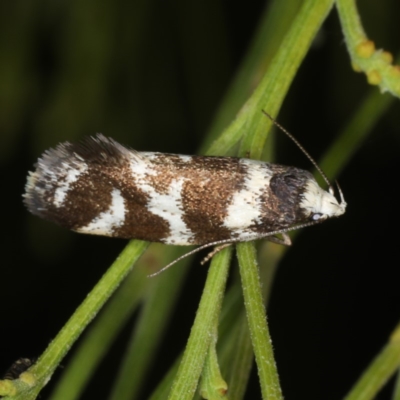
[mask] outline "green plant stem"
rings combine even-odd
[[[273,123],[262,114],[261,110],[263,109],[273,116],[277,114],[297,71],[321,25],[332,8],[333,0],[305,0],[291,27],[266,73],[254,93],[242,108],[234,121],[210,147],[207,154],[224,154],[225,150],[238,142],[243,134],[239,156],[249,155],[253,158],[260,158],[269,129]]]
[[[135,240],[128,243],[128,244],[105,274],[64,326],[42,355],[37,362],[29,371],[35,379],[35,383],[30,386],[26,386],[24,390],[15,396],[11,397],[5,397],[5,399],[24,400],[35,399],[37,395],[50,379],[54,371],[73,344],[85,328],[92,320],[107,300],[116,289],[132,267],[134,263],[140,256],[148,246],[147,242],[139,241]]]
[[[360,17],[357,10],[356,3],[354,0],[336,0],[336,4],[341,22],[344,35],[347,43],[355,45],[363,41],[367,40],[367,36],[363,28]]]
[[[269,333],[260,282],[258,268],[256,260],[256,253],[254,243],[239,243],[237,246],[237,252],[239,263],[242,282],[244,301],[247,314],[248,323],[260,380],[262,396],[263,399],[274,400],[283,400],[276,364],[274,359],[271,339]]]
[[[400,368],[398,368],[397,373],[394,390],[393,393],[392,400],[400,400]]]
[[[352,63],[353,69],[358,72],[365,72],[368,82],[373,85],[379,85],[382,92],[388,91],[396,97],[400,97],[400,67],[392,65],[393,59],[392,55],[388,52],[375,49],[375,44],[367,38],[363,28],[359,14],[357,9],[355,0],[336,0],[336,4],[338,11],[341,24],[347,47]]]
[[[96,319],[79,345],[72,359],[68,364],[63,372],[62,376],[49,400],[73,400],[78,398],[84,389],[105,354],[109,349],[113,341],[120,330],[140,301],[146,288],[146,284],[147,274],[145,268],[135,268],[130,274]]]
[[[188,400],[193,398],[203,367],[210,343],[213,329],[213,323],[219,314],[220,310],[228,274],[230,257],[232,249],[228,248],[214,256],[209,270],[206,283],[196,316],[185,351],[177,374],[172,386],[168,399],[173,400]]]
[[[399,367],[400,365],[400,323],[392,333],[388,343],[376,357],[351,390],[344,400],[366,400],[373,399],[382,387]]]
[[[218,326],[219,318],[216,318],[214,322],[214,328],[211,334],[211,339],[207,355],[202,373],[199,391],[202,398],[213,400],[220,400],[224,399],[227,400],[227,392],[228,386],[221,374],[218,357],[216,346],[218,339]]]
[[[275,0],[267,3],[261,18],[253,40],[247,53],[233,81],[228,89],[220,106],[210,129],[200,148],[200,155],[205,153],[212,143],[229,124],[260,82],[270,64],[273,57],[279,49],[281,43],[298,11],[302,4],[302,0]],[[218,155],[227,154],[230,147],[236,143],[227,142],[226,145]]]
[[[165,400],[168,396],[174,378],[177,374],[182,357],[181,354],[174,362],[168,371],[164,376],[161,382],[156,387],[151,395],[148,400]]]
[[[375,90],[371,90],[370,94],[366,96],[349,121],[326,153],[323,157],[319,165],[329,177],[337,177],[347,164],[379,120],[394,102],[395,98],[387,94],[383,95]]]
[[[227,372],[227,380],[229,391],[229,400],[239,400],[243,399],[248,383],[249,377],[252,367],[254,356],[252,345],[250,337],[247,319],[244,310],[237,314],[235,323],[231,327],[228,337],[224,338],[221,337],[222,341],[220,356],[222,366]]]
[[[172,268],[167,272],[153,278],[147,278],[151,282],[145,298],[143,307],[141,311],[139,320],[135,325],[130,342],[125,352],[124,359],[122,363],[109,399],[112,400],[131,400],[139,398],[139,393],[154,357],[156,351],[164,335],[165,329],[173,311],[185,277],[188,270],[187,265],[191,259],[186,257],[176,268]],[[168,254],[168,257],[163,256],[161,265],[165,265],[174,260],[177,256],[182,254],[182,248],[170,248],[164,249],[162,254]]]

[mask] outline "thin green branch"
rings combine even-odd
[[[228,274],[229,264],[232,248],[227,248],[220,252],[213,259],[208,274],[206,283],[193,326],[191,332],[179,369],[172,386],[168,399],[173,400],[188,400],[193,398],[203,367],[210,343],[213,324],[219,314],[220,310]]]
[[[145,298],[143,307],[141,311],[139,320],[136,324],[132,333],[132,338],[125,352],[125,355],[109,399],[122,400],[126,399],[131,400],[138,398],[144,381],[154,357],[156,351],[164,335],[165,329],[173,311],[178,296],[182,287],[182,283],[188,269],[187,267],[191,258],[186,258],[180,265],[155,278],[148,278],[151,282]],[[182,248],[174,248],[170,247],[167,249],[163,249],[161,266],[164,266],[173,260],[184,251]]]
[[[302,0],[277,0],[267,3],[261,18],[254,37],[239,69],[233,81],[228,89],[220,106],[217,112],[211,127],[200,149],[200,154],[204,154],[209,147],[212,141],[216,139],[229,124],[258,85],[271,63],[272,59],[280,47],[283,39],[287,33],[303,2]],[[224,146],[221,141],[221,152],[216,154],[220,155],[227,154],[229,150],[236,142],[239,138],[232,140],[232,137],[226,137],[227,141]],[[240,131],[235,132],[240,135]]]
[[[319,165],[327,175],[332,178],[337,177],[354,155],[366,138],[372,131],[379,119],[383,116],[395,99],[392,95],[383,95],[375,90],[370,92],[369,96],[368,94],[353,114],[350,120],[343,129],[323,157]]]
[[[231,146],[239,141],[243,134],[239,156],[249,155],[253,158],[260,158],[271,123],[260,111],[264,109],[273,116],[277,114],[298,69],[309,49],[318,30],[333,6],[333,0],[305,0],[271,64],[254,93],[244,105],[234,121],[211,146],[207,154],[224,154],[228,148],[227,143]]]
[[[244,299],[250,333],[257,365],[261,386],[262,398],[270,400],[283,400],[282,391],[280,386],[278,374],[274,358],[272,344],[268,328],[262,294],[256,257],[256,251],[253,243],[241,243],[237,245],[237,251],[241,275]]]
[[[49,399],[52,400],[73,400],[78,398],[82,392],[109,348],[122,327],[139,303],[146,288],[146,284],[147,274],[145,268],[135,268],[129,275],[123,284],[110,300],[91,326],[87,333],[82,339],[72,358],[66,367],[54,391]]]
[[[148,246],[148,242],[138,241],[135,240],[128,243],[128,244],[116,260],[93,289],[64,326],[39,359],[29,371],[21,375],[19,379],[11,381],[17,389],[17,394],[14,396],[6,396],[9,394],[0,392],[0,395],[4,395],[6,400],[26,400],[35,399],[39,392],[48,382],[60,362],[85,328],[92,320],[131,269],[134,263],[141,255]]]
[[[363,72],[366,74],[368,83],[372,85],[379,85],[382,92],[389,91],[392,95],[400,97],[400,66],[393,64],[393,57],[391,53],[381,50],[376,50],[374,42],[368,39],[361,24],[361,19],[358,13],[355,0],[336,0],[336,3],[342,28],[351,60],[353,69],[357,72]]]
[[[223,341],[221,346],[220,357],[222,364],[221,369],[226,365],[227,375],[227,379],[229,391],[229,400],[242,400],[246,391],[253,362],[254,356],[252,345],[250,337],[247,319],[244,310],[237,314],[235,323],[231,327],[228,337],[221,338]]]
[[[168,371],[164,376],[161,382],[156,387],[151,395],[148,400],[163,400],[167,399],[171,387],[175,377],[177,374],[180,364],[182,358],[181,354],[175,361]]]
[[[376,357],[365,372],[363,374],[350,392],[343,400],[366,400],[373,399],[388,380],[400,366],[400,323],[395,329],[391,335],[388,343]]]
[[[213,400],[227,400],[227,394],[228,386],[221,373],[219,363],[216,346],[218,339],[218,328],[219,318],[216,318],[214,322],[214,328],[211,334],[211,340],[208,351],[202,374],[200,387],[199,391],[202,398]]]
[[[398,368],[397,373],[394,390],[393,393],[392,400],[400,400],[400,368]]]

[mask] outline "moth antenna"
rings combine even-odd
[[[273,123],[276,126],[283,132],[292,140],[308,159],[317,170],[327,184],[329,188],[329,192],[333,195],[334,195],[334,190],[332,185],[326,175],[314,159],[306,150],[294,136],[289,132],[281,125],[269,114],[264,110],[262,110],[263,114],[267,116]]]
[[[216,255],[218,253],[224,249],[225,248],[231,245],[233,243],[227,243],[215,247],[200,263],[202,265],[203,265]]]
[[[210,252],[211,256],[210,258],[208,254],[205,258],[201,263],[202,265],[206,262],[214,255],[221,250],[231,244],[239,243],[239,241],[230,239],[223,240],[212,242],[202,245],[188,252],[177,258],[170,263],[165,266],[158,271],[152,274],[148,275],[149,278],[154,277],[158,275],[168,269],[175,264],[183,259],[200,251],[207,248],[214,246],[218,246],[215,252]],[[323,221],[319,220],[314,220],[316,221],[312,221],[286,228],[280,229],[273,231],[261,236],[256,234],[254,237],[250,237],[245,241],[249,241],[276,235],[286,233],[290,231],[299,229],[317,224]]]
[[[152,274],[148,275],[149,278],[154,277],[158,275],[168,269],[175,264],[183,259],[188,257],[206,248],[219,245],[225,245],[230,244],[233,242],[230,240],[220,240],[222,241],[218,241],[205,244],[198,247],[188,252],[177,258],[170,263],[165,266],[158,271]],[[205,260],[202,264],[206,262]]]

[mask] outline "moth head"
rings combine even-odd
[[[334,195],[332,186],[328,191],[323,190],[313,178],[309,178],[306,184],[300,205],[307,217],[314,221],[322,221],[328,218],[337,217],[344,214],[347,205],[343,197],[343,195],[339,187],[338,188],[340,199],[340,203]]]

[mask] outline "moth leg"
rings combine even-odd
[[[274,243],[287,246],[291,246],[292,243],[290,238],[287,233],[282,233],[282,238],[280,238],[276,236],[270,236],[266,237],[266,239]]]
[[[231,245],[231,243],[225,243],[227,244],[220,245],[215,247],[200,263],[202,265],[203,265],[211,259],[212,257],[223,249]]]

